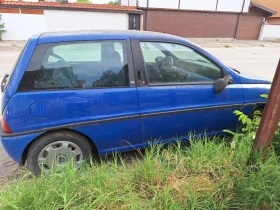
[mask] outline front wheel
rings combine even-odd
[[[63,131],[53,131],[45,134],[33,142],[28,151],[27,158],[27,168],[35,175],[40,175],[41,172],[48,173],[55,167],[65,167],[68,163],[73,162],[74,166],[78,167],[81,163],[91,155],[92,149],[88,139],[81,135],[77,133],[65,130]]]

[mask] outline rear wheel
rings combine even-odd
[[[39,138],[33,142],[28,151],[27,158],[27,168],[35,175],[40,175],[41,172],[48,173],[55,167],[63,167],[71,162],[77,167],[86,159],[91,155],[92,149],[88,139],[81,135],[77,133],[65,130],[63,131],[55,131],[47,133]]]

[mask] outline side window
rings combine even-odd
[[[69,44],[59,45],[52,48],[52,51],[54,54],[59,56],[68,62],[84,62],[97,61],[101,61],[101,43],[83,43],[79,44]],[[60,59],[58,57],[54,57],[51,53],[48,56],[48,62],[56,62]],[[78,57],[77,55],[78,52]]]
[[[180,45],[176,44],[167,43],[151,42],[141,42],[140,45],[145,65],[146,72],[149,84],[176,84],[199,83],[212,83],[218,79],[222,77],[222,70],[216,65],[211,61],[194,50],[185,46]]]
[[[123,41],[101,41],[99,42],[73,42],[55,43],[38,45],[35,50],[20,84],[19,91],[25,91],[45,89],[74,89],[97,88],[124,87],[129,86],[128,69],[127,60],[126,43]]]

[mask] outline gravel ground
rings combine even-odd
[[[205,39],[195,38],[191,38],[187,40],[189,40],[204,48],[230,48],[243,47],[241,48],[250,47],[280,47],[280,43],[279,42],[271,41],[253,41],[243,40],[223,39],[218,39],[220,38],[212,39]]]
[[[22,50],[26,43],[26,41],[0,41],[0,51],[18,51]]]

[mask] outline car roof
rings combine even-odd
[[[122,30],[91,30],[87,31],[76,31],[54,32],[50,32],[42,33],[39,37],[38,44],[58,42],[69,41],[95,40],[121,40],[125,39],[144,40],[158,40],[174,42],[182,42],[182,41],[186,42],[186,40],[180,37],[164,33],[163,33],[144,31]]]

